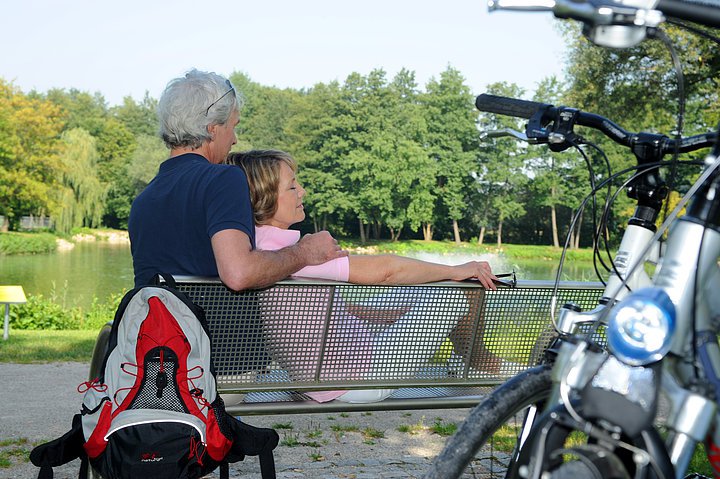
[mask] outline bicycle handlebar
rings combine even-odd
[[[583,34],[592,42],[601,46],[617,48],[627,48],[637,44],[669,17],[694,22],[711,27],[720,27],[720,0],[488,0],[488,11],[501,10],[532,11],[551,11],[557,18],[578,20],[584,24]]]
[[[665,14],[666,16],[698,23],[712,27],[720,27],[720,2],[716,0],[659,0],[655,8]]]
[[[640,27],[655,27],[664,20],[663,15],[670,17],[694,22],[713,27],[720,27],[720,0],[637,0],[633,2],[624,2],[611,0],[488,0],[488,10],[551,11],[557,18],[567,18],[577,20],[595,25],[632,25]]]
[[[603,116],[567,107],[556,107],[549,104],[485,94],[481,94],[476,99],[477,110],[531,120],[527,129],[528,138],[547,138],[548,134],[545,128],[552,123],[552,132],[556,129],[559,123],[563,124],[563,134],[570,132],[575,124],[592,128],[600,131],[612,140],[619,144],[630,147],[634,147],[642,136],[651,136],[650,141],[654,142],[659,152],[665,154],[675,152],[685,153],[715,145],[716,133],[706,133],[683,138],[678,141],[663,135],[652,135],[645,133],[635,133],[629,132]]]

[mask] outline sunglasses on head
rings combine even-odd
[[[206,117],[209,113],[209,110],[231,92],[234,94],[235,91],[233,86],[232,85],[229,80],[226,80],[226,85],[230,88],[224,93],[216,100],[209,105],[206,110],[205,115]]]

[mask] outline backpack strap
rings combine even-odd
[[[77,458],[81,458],[81,473],[84,467],[87,472],[87,456],[83,447],[85,441],[83,434],[80,413],[73,416],[71,429],[61,437],[47,443],[42,444],[34,448],[30,454],[30,460],[35,466],[40,467],[40,471],[38,475],[38,479],[53,479],[53,474],[52,467],[63,465]]]
[[[262,479],[276,479],[276,471],[275,467],[273,451],[271,450],[260,452],[259,459]]]
[[[173,289],[177,289],[177,284],[174,278],[171,274],[167,273],[156,273],[150,281],[150,285],[154,285],[156,286],[162,284],[161,280],[169,287]]]
[[[229,422],[232,429],[233,441],[231,452],[228,458],[231,463],[241,459],[245,456],[259,456],[262,479],[276,479],[276,472],[273,451],[277,446],[279,442],[279,435],[274,429],[268,428],[260,428],[247,424],[232,416],[228,415]]]

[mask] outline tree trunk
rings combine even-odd
[[[374,239],[379,240],[381,235],[381,225],[379,222],[375,221],[372,225],[373,229],[373,235]]]
[[[394,242],[398,241],[402,231],[402,227],[400,227],[396,232],[394,228],[388,228],[390,229],[391,237],[391,241]]]
[[[555,205],[551,205],[551,223],[553,243],[553,247],[559,247],[558,231],[557,222],[557,218]]]
[[[458,223],[456,219],[453,219],[453,225],[454,239],[456,244],[461,244],[461,240],[460,236]]]
[[[497,234],[497,247],[500,248],[502,244],[502,230],[503,222],[501,219],[498,223]]]
[[[318,222],[316,217],[313,217],[313,221],[314,231],[316,233],[320,231],[319,228]]]
[[[484,237],[486,229],[487,228],[483,225],[480,230],[477,243],[481,246],[484,242]]]
[[[3,221],[1,226],[0,224],[0,231],[3,232],[8,232],[9,230],[9,220],[7,216],[3,216]]]
[[[582,224],[584,210],[580,212],[578,220],[576,224],[574,242],[573,241],[573,246],[575,249],[579,249]]]
[[[364,244],[366,243],[367,239],[365,232],[365,228],[361,219],[359,218],[358,217],[360,235],[361,243]]]
[[[424,241],[431,241],[433,236],[432,225],[428,223],[422,225]]]

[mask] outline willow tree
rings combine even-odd
[[[65,147],[60,159],[62,163],[62,170],[61,183],[63,187],[60,191],[60,209],[56,216],[55,226],[57,230],[66,233],[73,228],[82,226],[95,227],[100,225],[104,208],[104,201],[107,188],[100,182],[97,172],[98,155],[96,147],[96,140],[86,130],[79,128],[74,128],[63,133],[62,137]]]

